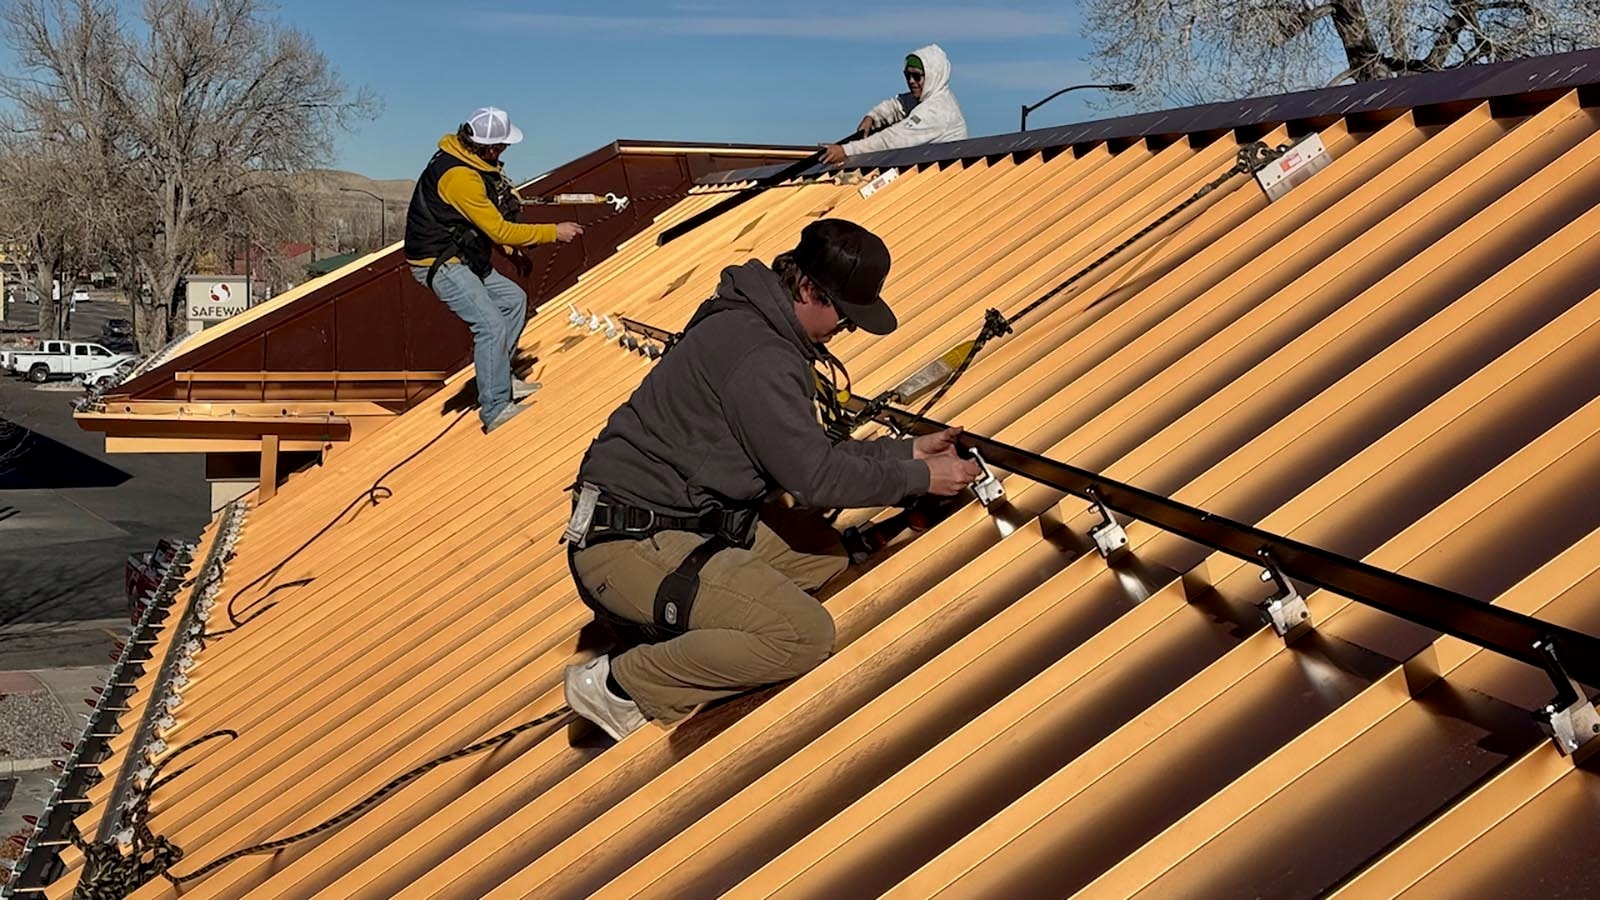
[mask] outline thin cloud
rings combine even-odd
[[[1095,81],[1089,66],[1079,62],[1055,60],[1020,60],[962,63],[958,60],[953,64],[952,81],[976,83],[1010,90],[1051,91],[1070,85]]]
[[[594,16],[508,12],[487,13],[484,17],[493,26],[521,28],[551,34],[598,38],[681,37],[758,37],[819,39],[843,41],[873,41],[894,40],[914,42],[958,38],[966,40],[999,40],[1073,34],[1076,30],[1067,15],[991,7],[911,7],[890,11],[784,16],[687,15],[675,16]]]

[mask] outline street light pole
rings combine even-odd
[[[363,189],[346,187],[342,187],[338,189],[343,192],[351,192],[364,194],[378,201],[380,205],[380,239],[382,246],[387,246],[386,227],[386,203],[382,197],[372,192]]]
[[[1026,131],[1028,115],[1055,98],[1067,92],[1084,89],[1101,89],[1116,92],[1130,92],[1136,89],[1136,85],[1129,83],[1114,83],[1112,84],[1083,84],[1070,86],[1057,91],[1034,104],[1021,106],[1021,116],[1020,131]]]

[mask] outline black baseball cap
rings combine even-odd
[[[869,333],[886,336],[897,327],[897,318],[879,294],[891,266],[890,254],[883,240],[862,226],[846,220],[829,218],[813,222],[802,230],[800,242],[792,254],[800,271],[815,284],[840,313]]]

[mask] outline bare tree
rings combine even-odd
[[[1098,73],[1140,83],[1145,104],[1204,102],[1453,68],[1600,46],[1600,0],[1085,0],[1086,33],[1094,43]]]
[[[116,263],[133,305],[136,334],[142,351],[164,345],[177,315],[179,284],[203,252],[224,249],[229,235],[245,234],[267,244],[291,236],[283,214],[285,182],[279,175],[323,165],[331,155],[333,130],[375,112],[378,104],[368,92],[349,90],[308,36],[271,18],[261,0],[143,0],[137,23],[125,23],[114,0],[14,0],[6,16],[7,34],[25,75],[0,82],[19,112],[24,130],[73,135],[85,148],[84,172],[95,199],[79,205],[97,209],[96,250]],[[84,52],[76,37],[92,33],[94,45]]]
[[[65,267],[66,245],[60,198],[53,189],[58,179],[44,176],[48,164],[27,150],[18,149],[24,142],[14,133],[0,141],[0,215],[4,243],[8,246],[20,273],[27,273],[19,297],[30,293],[37,298],[37,329],[44,338],[60,338],[60,303],[51,290],[55,275]]]
[[[0,183],[9,240],[27,253],[35,267],[41,333],[50,338],[61,336],[61,309],[51,287],[55,277],[90,264],[119,217],[112,201],[112,180],[120,164],[120,121],[109,113],[114,105],[118,72],[116,15],[108,5],[87,0],[47,5],[24,0],[5,8],[4,24],[21,70],[29,75],[0,78],[0,93],[12,106],[0,121]]]

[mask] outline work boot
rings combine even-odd
[[[489,433],[504,424],[516,415],[525,409],[514,403],[507,403],[485,426],[485,434]]]
[[[511,382],[511,396],[513,403],[518,402],[530,396],[542,387],[542,382],[528,382],[514,377]]]
[[[647,720],[634,702],[617,697],[605,686],[610,669],[608,656],[602,655],[580,665],[568,666],[565,671],[565,693],[567,704],[574,712],[597,725],[614,739],[620,741],[646,724]]]

